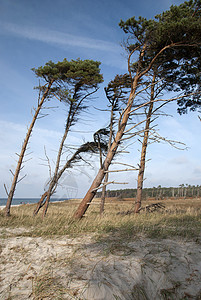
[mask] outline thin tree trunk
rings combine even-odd
[[[40,208],[44,205],[44,200],[45,200],[47,196],[47,192],[45,192],[41,197],[40,201],[37,203],[37,206],[33,213],[33,215],[35,215],[39,212]]]
[[[88,208],[95,195],[97,191],[97,189],[100,185],[105,176],[105,171],[107,171],[111,163],[114,156],[115,155],[120,142],[123,136],[126,125],[128,121],[129,115],[133,102],[138,82],[139,77],[140,76],[136,75],[133,83],[132,90],[130,94],[128,102],[126,111],[124,113],[118,130],[113,143],[107,154],[106,158],[103,164],[103,168],[99,169],[98,173],[93,182],[91,186],[80,204],[74,215],[75,220],[76,219],[81,219]]]
[[[102,189],[101,199],[100,210],[100,215],[102,215],[104,211],[105,204],[106,192],[106,185],[104,185]],[[104,184],[108,182],[108,173],[106,173],[104,181]]]
[[[60,145],[57,157],[57,161],[56,163],[54,175],[50,183],[49,190],[48,188],[47,195],[44,206],[43,217],[45,216],[49,205],[50,198],[52,194],[53,189],[57,186],[58,180],[58,172],[60,164],[61,157],[65,140],[66,140],[67,135],[69,130],[70,124],[68,124],[69,119],[67,122],[67,123],[63,137],[61,142]]]
[[[144,136],[142,146],[140,164],[138,176],[137,187],[137,192],[134,211],[136,213],[138,213],[141,206],[142,198],[142,193],[144,177],[145,166],[146,154],[148,141],[149,135],[150,126],[152,113],[153,109],[154,92],[155,82],[156,77],[155,74],[153,76],[151,90],[151,95],[150,104],[147,116],[147,120],[146,120]]]
[[[30,125],[22,146],[21,153],[20,152],[19,158],[15,172],[10,190],[8,197],[6,206],[5,211],[5,216],[10,216],[10,209],[12,201],[16,187],[23,160],[25,153],[33,128],[38,116],[44,102],[53,83],[53,79],[48,85],[41,99],[40,103],[39,103],[34,115],[32,121]]]
[[[49,185],[48,191],[45,192],[41,197],[41,198],[37,204],[37,206],[35,210],[34,211],[33,215],[36,215],[39,211],[41,207],[45,205],[44,212],[45,210],[45,214],[46,214],[52,192],[58,181],[58,172],[60,164],[61,157],[63,149],[64,143],[68,134],[68,133],[72,119],[71,120],[71,115],[73,103],[71,102],[67,120],[66,122],[65,131],[62,138],[59,148],[59,151],[58,151],[56,164],[53,178],[51,178]],[[43,203],[44,199],[46,201]]]
[[[76,114],[84,99],[85,99],[90,95],[94,94],[97,91],[95,90],[85,95],[79,102],[74,110],[73,109],[73,102],[70,103],[70,106],[67,119],[66,122],[65,131],[62,138],[59,148],[59,151],[58,151],[56,164],[53,178],[50,180],[49,187],[47,193],[46,199],[44,204],[43,217],[46,215],[50,200],[51,195],[53,194],[56,189],[58,181],[63,173],[69,166],[72,161],[75,157],[80,151],[79,148],[72,157],[65,165],[59,172],[59,170],[61,158],[64,145],[66,139],[70,128],[74,120]],[[77,87],[74,92],[73,99],[77,99],[77,93],[79,92],[79,88]],[[42,198],[45,193],[44,193],[41,198],[38,204],[40,203]],[[39,210],[42,207],[40,206]],[[37,212],[38,213],[39,209]]]
[[[42,217],[43,215],[43,219],[44,218],[47,212],[47,210],[49,205],[51,194],[51,190],[52,190],[54,186],[52,185],[49,189],[47,193],[46,201],[45,202]]]
[[[56,178],[55,176],[55,180],[51,182],[49,187],[48,191],[47,191],[42,195],[40,200],[37,204],[37,206],[35,210],[34,211],[33,215],[35,215],[39,212],[40,208],[42,208],[44,205],[43,216],[43,217],[46,215],[50,200],[51,195],[53,194],[56,188],[58,182],[61,177],[65,171],[65,170],[69,168],[71,164],[75,159],[77,155],[81,152],[79,148],[66,163],[60,171],[58,173]],[[44,201],[45,199],[45,203]]]
[[[139,82],[140,78],[144,76],[151,68],[160,54],[167,49],[176,45],[172,44],[166,46],[159,51],[154,57],[151,61],[149,65],[145,70],[140,73],[141,64],[143,56],[144,56],[146,47],[147,47],[146,43],[145,43],[140,54],[138,62],[138,69],[135,76],[132,84],[131,91],[128,101],[126,110],[124,113],[119,125],[120,125],[116,135],[113,143],[109,151],[103,164],[103,168],[99,170],[97,175],[88,191],[78,207],[74,215],[74,219],[81,219],[88,208],[95,195],[97,190],[105,176],[105,171],[107,171],[109,167],[116,152],[120,142],[123,136],[125,128],[127,124],[132,105],[134,100],[138,82]],[[130,58],[132,54],[135,50],[134,50],[129,54],[128,65],[128,69],[131,76],[130,67]]]
[[[112,106],[111,110],[110,127],[110,134],[108,144],[108,152],[111,147],[112,138],[113,130],[114,113],[114,106]],[[102,215],[104,211],[105,202],[106,194],[106,185],[104,185],[102,191],[101,200],[100,211],[100,215]],[[107,183],[108,181],[109,174],[107,173],[106,173],[104,181],[104,183]]]

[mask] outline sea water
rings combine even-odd
[[[39,198],[13,198],[12,203],[12,205],[31,204],[36,203],[41,199]],[[51,198],[51,202],[58,202],[68,200],[70,199],[64,198]],[[7,198],[0,198],[0,206],[5,206],[7,201]]]

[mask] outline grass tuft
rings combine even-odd
[[[50,272],[46,271],[42,273],[34,278],[33,283],[33,288],[32,292],[35,300],[48,299],[52,299],[62,300],[65,293],[65,289],[61,284],[57,278],[53,276],[54,275]]]

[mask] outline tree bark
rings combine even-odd
[[[28,129],[28,131],[24,140],[24,142],[22,146],[21,153],[20,153],[17,165],[15,172],[10,190],[8,197],[6,206],[5,211],[5,216],[10,216],[10,210],[12,201],[16,187],[23,160],[25,153],[33,128],[38,116],[44,102],[53,83],[53,80],[51,80],[46,88],[46,89],[39,103],[34,115],[31,123]]]
[[[142,146],[140,164],[138,176],[137,187],[137,192],[134,211],[136,213],[138,213],[141,206],[142,198],[142,193],[144,177],[145,168],[145,164],[147,148],[151,119],[153,108],[154,93],[155,81],[156,78],[155,73],[153,76],[151,90],[151,94],[150,103],[145,126],[144,136]]]
[[[45,200],[47,196],[47,192],[45,192],[41,197],[40,201],[37,203],[37,206],[33,213],[34,216],[38,213],[40,209],[44,204],[44,200]]]
[[[124,134],[124,131],[128,121],[133,102],[136,95],[137,86],[140,79],[143,76],[149,71],[157,58],[165,49],[169,48],[169,46],[166,46],[158,52],[158,54],[154,57],[149,65],[146,70],[145,70],[140,73],[141,65],[143,57],[145,53],[145,50],[147,46],[146,43],[143,46],[139,56],[138,65],[138,69],[137,69],[135,77],[132,79],[130,71],[130,76],[132,80],[131,92],[128,101],[127,106],[122,116],[119,120],[119,127],[113,142],[110,149],[107,154],[106,158],[103,164],[103,168],[99,169],[98,173],[88,191],[78,207],[73,217],[78,220],[82,218],[88,208],[96,193],[98,188],[105,176],[105,171],[107,171],[111,163],[113,158],[115,155],[122,138]],[[129,54],[128,65],[129,70],[130,68],[130,58],[134,50]]]
[[[94,197],[96,193],[97,189],[100,185],[105,176],[105,171],[107,171],[109,167],[116,152],[122,137],[123,137],[124,132],[126,125],[128,121],[129,115],[134,99],[135,93],[137,86],[139,78],[138,74],[137,74],[134,79],[131,92],[129,98],[127,105],[127,107],[124,113],[118,130],[113,143],[107,154],[106,158],[103,164],[103,168],[100,168],[97,175],[94,180],[91,186],[83,199],[74,215],[75,220],[76,219],[81,219],[85,213]]]

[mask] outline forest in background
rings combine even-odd
[[[150,198],[154,198],[157,200],[162,200],[166,198],[166,199],[170,197],[173,198],[195,198],[200,197],[201,193],[201,185],[199,185],[195,186],[195,185],[182,184],[177,187],[163,187],[160,185],[157,187],[147,188],[143,188],[142,195],[142,199],[145,200]],[[109,190],[109,188],[106,192],[106,197],[110,198],[111,197],[115,197],[119,199],[119,200],[123,200],[125,198],[135,198],[137,194],[137,189],[127,189]],[[101,197],[102,192],[97,192],[96,196],[97,198]]]

